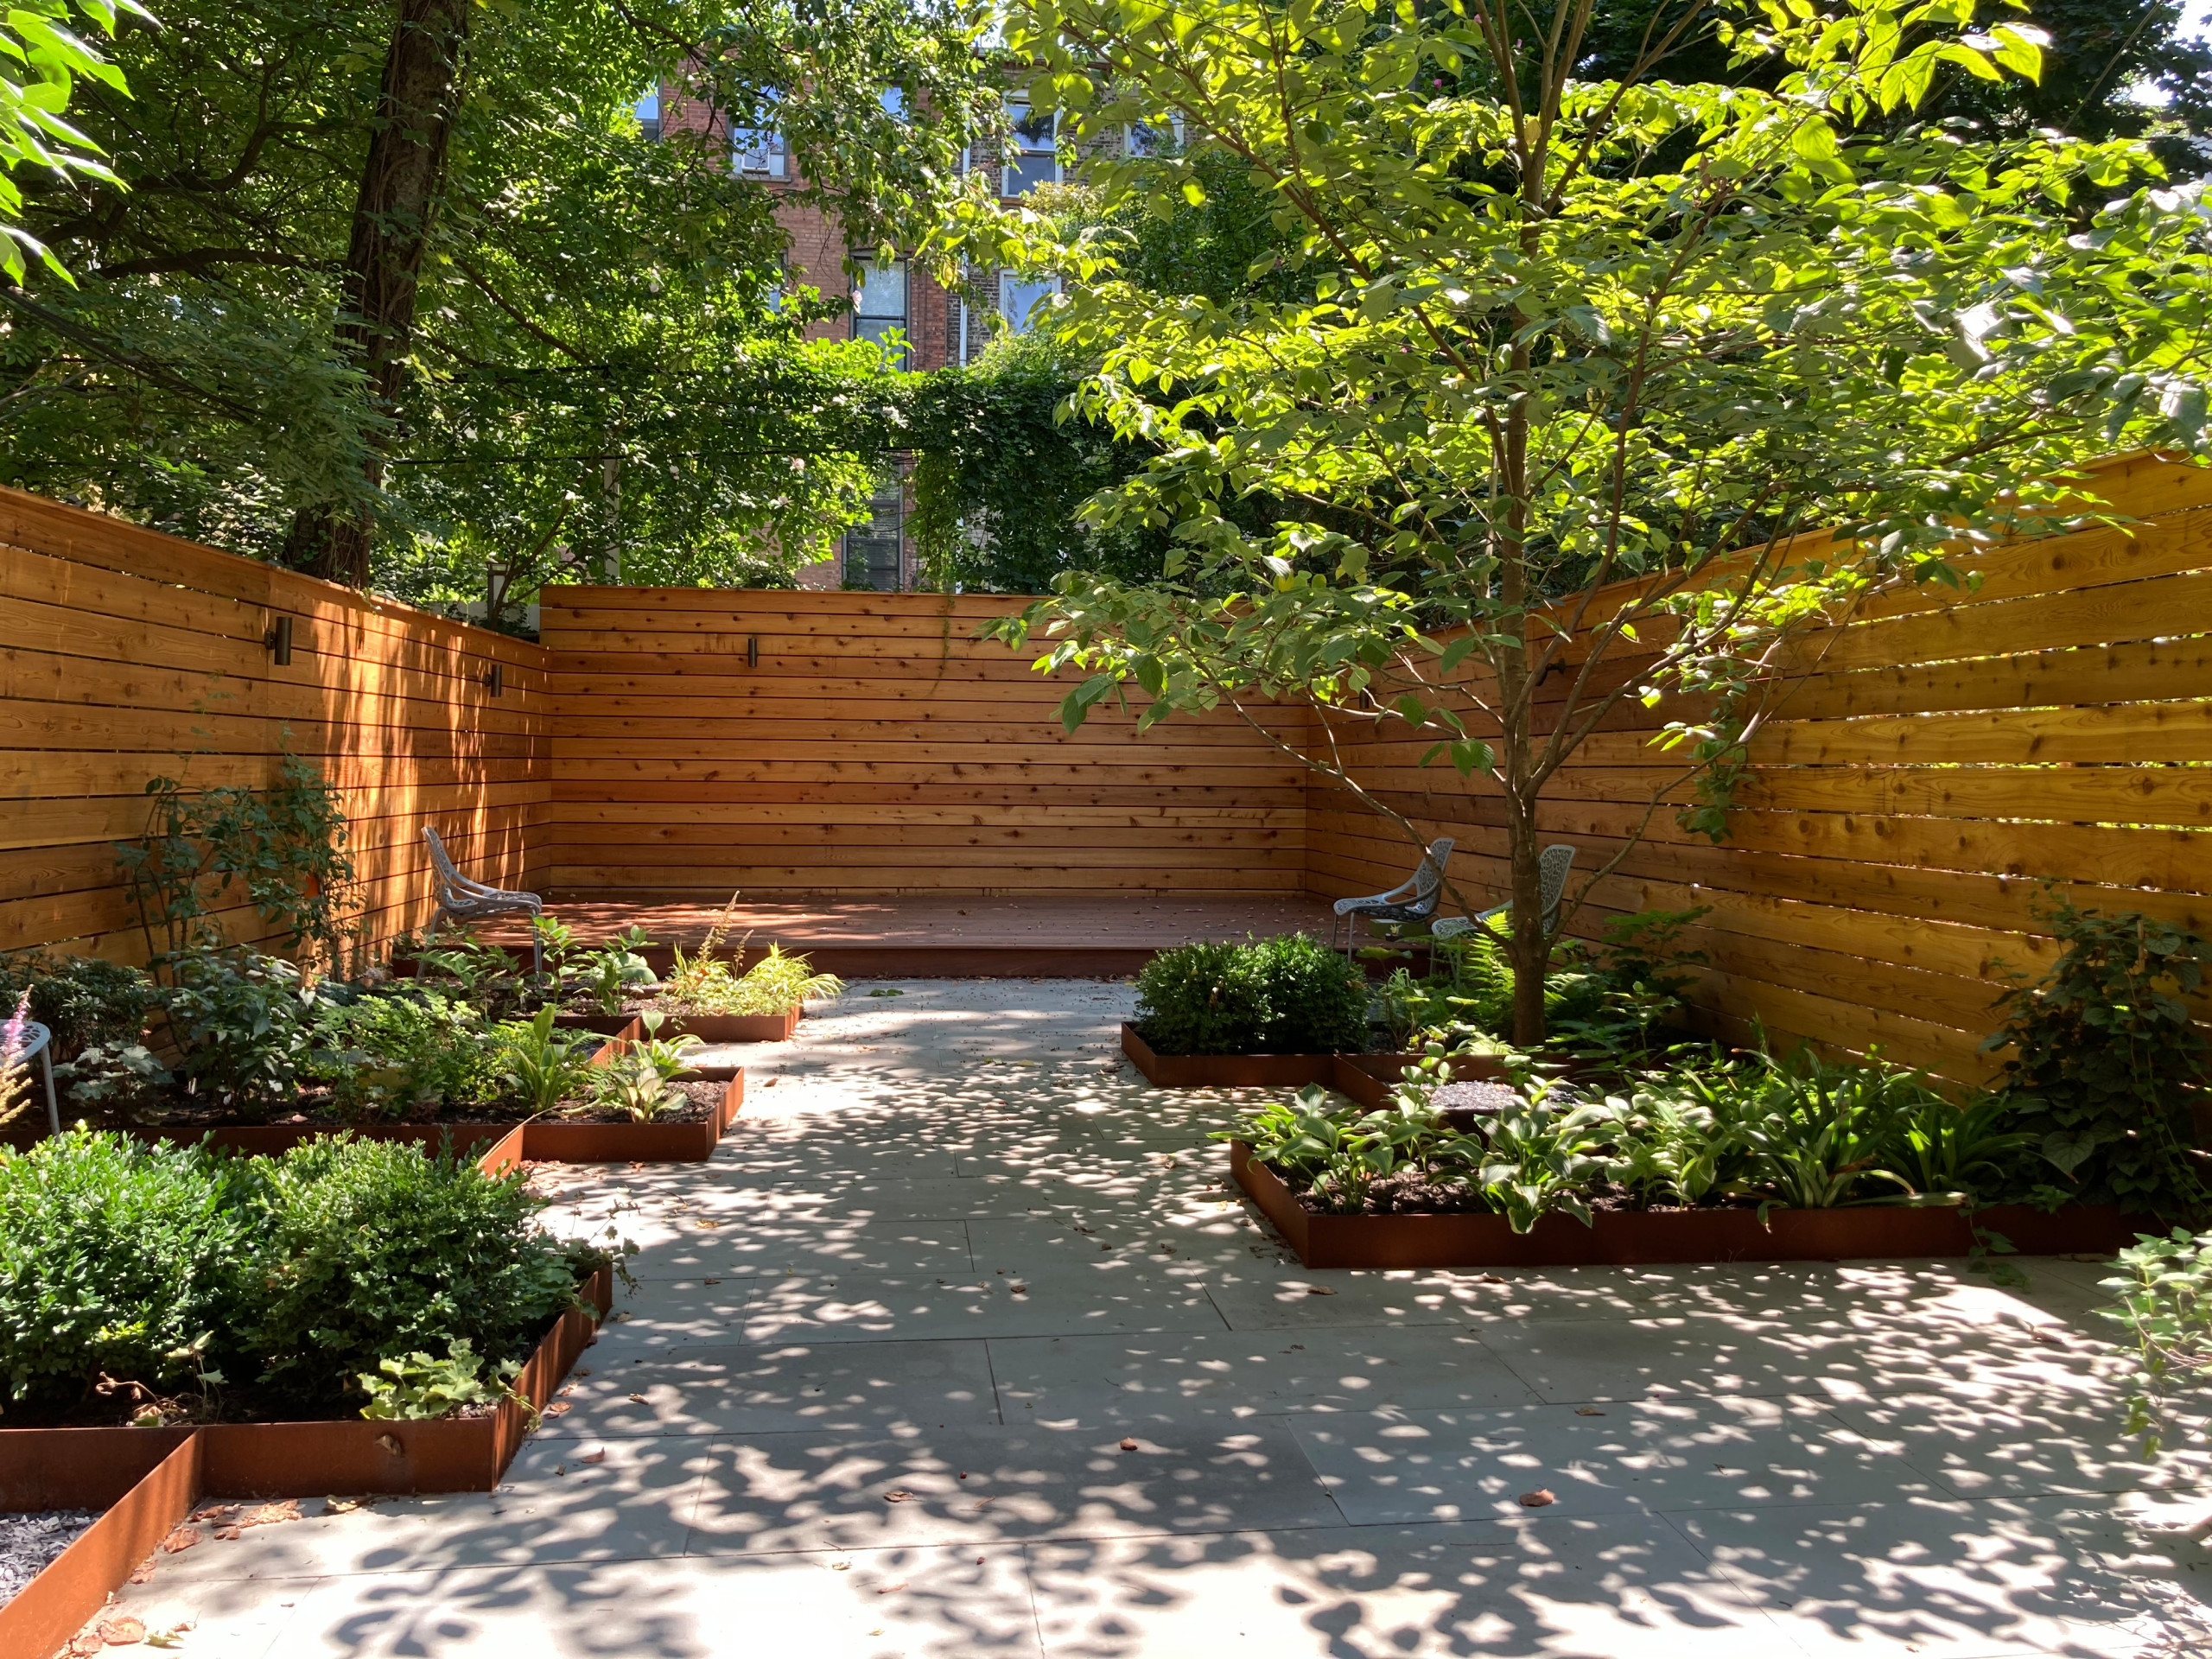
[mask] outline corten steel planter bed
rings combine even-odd
[[[116,1427],[0,1429],[0,1510],[99,1508],[156,1459],[190,1442],[197,1447],[197,1496],[228,1498],[259,1498],[340,1493],[398,1495],[493,1490],[518,1447],[537,1410],[543,1408],[586,1346],[612,1301],[612,1270],[602,1269],[579,1288],[587,1306],[563,1313],[537,1346],[513,1384],[531,1409],[510,1401],[480,1418],[414,1421],[332,1420],[317,1421],[230,1423],[170,1427]]]
[[[1121,1025],[1122,1049],[1147,1081],[1164,1088],[1300,1087],[1313,1084],[1335,1090],[1370,1108],[1382,1105],[1405,1070],[1423,1057],[1409,1054],[1274,1054],[1162,1056],[1151,1050],[1132,1024]],[[1463,1058],[1452,1062],[1455,1078],[1491,1081],[1504,1075],[1494,1063],[1478,1058]]]
[[[43,1659],[66,1643],[188,1513],[200,1495],[200,1444],[197,1438],[147,1440],[144,1431],[125,1431],[139,1439],[118,1443],[109,1460],[88,1459],[72,1484],[66,1470],[46,1465],[0,1490],[0,1510],[99,1509],[105,1512],[0,1611],[0,1654],[23,1659]],[[45,1501],[41,1479],[64,1481],[61,1502]]]
[[[408,1124],[283,1123],[143,1128],[128,1131],[140,1138],[186,1143],[208,1139],[218,1147],[257,1154],[278,1154],[306,1141],[346,1131],[361,1139],[400,1141],[435,1147],[448,1137],[458,1148],[514,1140],[507,1164],[520,1160],[573,1163],[705,1161],[741,1109],[746,1090],[742,1068],[702,1068],[699,1080],[723,1082],[725,1087],[706,1118],[675,1122],[573,1122],[537,1118],[522,1123],[485,1122]],[[24,1151],[47,1136],[42,1124],[33,1131],[16,1131],[0,1137],[0,1142]],[[624,1039],[619,1034],[601,1056],[617,1053]]]
[[[803,1009],[796,1007],[779,1014],[749,1015],[666,1013],[656,1033],[664,1039],[691,1035],[708,1044],[784,1041],[794,1036],[803,1016]],[[642,1017],[635,1015],[561,1014],[555,1020],[559,1028],[586,1031],[632,1040],[645,1035]]]
[[[1515,1234],[1499,1215],[1329,1215],[1309,1212],[1276,1173],[1253,1158],[1247,1142],[1230,1142],[1232,1175],[1310,1268],[1380,1269],[1608,1265],[1966,1255],[1974,1247],[1973,1226],[2002,1235],[2023,1255],[2112,1251],[2133,1243],[2137,1233],[2160,1230],[2152,1217],[2126,1216],[2113,1209],[2081,1206],[2050,1214],[2024,1206],[1993,1206],[1978,1211],[1972,1225],[1958,1210],[1871,1206],[1832,1210],[1772,1210],[1764,1228],[1753,1209],[1599,1212],[1588,1228],[1569,1216],[1546,1216],[1527,1235]]]
[[[480,1419],[404,1421],[336,1421],[224,1424],[173,1428],[108,1427],[0,1429],[0,1511],[103,1509],[101,1518],[0,1611],[0,1654],[29,1659],[52,1652],[76,1631],[202,1498],[273,1498],[333,1493],[390,1495],[493,1491],[531,1425],[587,1345],[612,1301],[612,1273],[603,1268],[580,1288],[583,1308],[565,1312],[536,1348],[514,1383],[531,1408],[509,1401]]]

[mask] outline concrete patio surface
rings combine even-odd
[[[2026,1288],[2002,1289],[1959,1261],[1386,1274],[1305,1272],[1225,1187],[1225,1153],[1205,1137],[1262,1095],[1153,1090],[1118,1060],[1127,986],[1047,980],[860,985],[783,1045],[747,1046],[747,1107],[710,1165],[547,1171],[559,1226],[633,1238],[637,1283],[497,1492],[317,1513],[167,1557],[120,1605],[201,1655],[866,1658],[1004,1655],[1071,1659],[1560,1655],[1604,1659],[2212,1653],[2212,1489],[2201,1424],[2155,1465],[2120,1442],[2120,1369],[2096,1319],[2095,1262],[2024,1260]]]

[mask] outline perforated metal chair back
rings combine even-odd
[[[12,1017],[0,1023],[0,1039],[11,1049],[16,1064],[27,1065],[35,1058],[41,1065],[51,1133],[58,1136],[61,1131],[52,1056],[52,1031],[43,1024],[25,1019],[19,1022]]]
[[[534,916],[543,914],[543,900],[537,893],[524,891],[499,889],[472,880],[460,874],[435,826],[424,823],[423,836],[431,856],[439,905],[427,931],[432,932],[448,918],[471,920],[522,912]],[[534,969],[543,970],[543,945],[533,930],[532,951]],[[421,963],[418,957],[416,969],[419,976]]]
[[[1540,879],[1545,930],[1548,934],[1557,930],[1560,912],[1570,872],[1576,855],[1576,849],[1572,843],[1557,843],[1544,848],[1540,855]]]
[[[1454,837],[1441,837],[1431,843],[1413,879],[1414,896],[1411,907],[1421,907],[1424,912],[1433,910],[1443,885],[1443,873],[1456,843]]]

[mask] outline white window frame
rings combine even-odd
[[[1056,274],[1039,279],[1023,278],[1014,271],[1002,270],[999,272],[997,313],[1007,332],[1016,334],[1026,334],[1032,328],[1034,310],[1061,291],[1061,278]],[[1014,301],[1009,289],[1017,287],[1039,289],[1021,316],[1015,316],[1013,308]]]
[[[1059,112],[1052,111],[1050,152],[1028,147],[1017,128],[1030,119],[1034,107],[1027,99],[1007,99],[1005,108],[1014,130],[1009,136],[1010,150],[1001,158],[1001,197],[1010,199],[1023,195],[1037,183],[1062,181],[1062,168],[1058,151]],[[1051,170],[1049,179],[1036,181],[1027,188],[1017,188],[1019,171],[1026,170],[1011,157],[1027,159],[1047,158]]]
[[[788,176],[788,150],[783,132],[774,126],[733,126],[730,130],[730,145],[733,170],[741,176],[782,180]]]
[[[888,268],[880,265],[872,257],[861,262],[865,270],[896,270],[899,277],[900,308],[895,317],[887,313],[863,313],[861,304],[867,288],[865,279],[855,278],[849,298],[853,338],[880,341],[879,335],[865,331],[863,323],[893,326],[907,337],[907,343],[898,354],[900,362],[912,354],[912,297],[913,272],[910,262],[902,257],[893,261]]]

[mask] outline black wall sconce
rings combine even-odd
[[[504,695],[504,664],[494,662],[485,674],[483,682],[493,697],[497,698]]]
[[[747,654],[749,666],[756,668],[760,665],[760,657],[759,636],[749,636]]]
[[[280,666],[290,664],[292,659],[294,632],[294,619],[288,615],[281,615],[275,618],[264,638],[264,645],[273,664]]]

